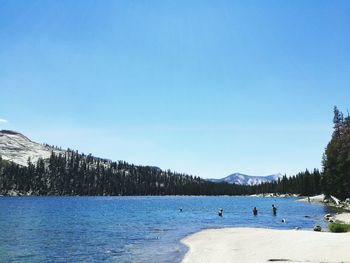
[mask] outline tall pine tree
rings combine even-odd
[[[322,178],[322,183],[325,193],[334,195],[339,198],[344,199],[350,197],[350,118],[348,115],[345,119],[342,113],[335,106],[334,110],[333,127],[334,129],[331,140],[328,144],[325,151],[323,159],[323,166],[324,172]]]

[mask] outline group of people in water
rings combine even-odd
[[[272,206],[272,211],[273,215],[276,215],[277,213],[277,209],[273,203]],[[254,207],[252,211],[254,216],[257,216],[258,215],[258,211],[256,207]],[[223,216],[223,209],[221,208],[219,208],[218,212],[218,216],[221,217]]]
[[[272,214],[275,215],[277,214],[277,209],[275,205],[273,203],[272,206]],[[252,211],[254,216],[257,216],[258,215],[258,211],[256,207],[254,207]],[[224,209],[220,208],[218,210],[218,216],[221,217],[223,216],[223,210]],[[183,212],[183,209],[181,208],[180,207],[179,212]],[[281,219],[283,220],[281,221],[285,223],[285,219]]]
[[[277,209],[273,203],[272,206],[272,211],[273,215],[276,215],[277,213]],[[258,215],[258,211],[256,207],[254,207],[252,211],[254,216]]]

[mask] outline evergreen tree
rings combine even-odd
[[[335,106],[334,111],[334,116],[333,121],[334,125],[334,129],[331,140],[328,144],[325,151],[323,158],[323,169],[322,184],[324,188],[324,192],[329,195],[330,194],[334,195],[339,198],[344,199],[350,196],[350,117],[348,116],[344,119],[342,114]]]

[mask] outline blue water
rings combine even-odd
[[[0,262],[136,262],[180,262],[187,249],[179,241],[187,235],[206,228],[235,227],[263,227],[285,229],[291,229],[298,227],[305,229],[311,229],[316,223],[325,226],[323,215],[328,212],[324,206],[312,204],[297,202],[292,198],[271,198],[219,196],[215,197],[173,196],[162,197],[0,197]],[[272,202],[278,207],[277,215],[273,216],[271,210]],[[255,205],[259,212],[258,216],[253,216],[251,210]],[[217,214],[218,208],[223,208],[223,217],[219,218]],[[281,222],[282,218],[286,219],[286,223]],[[180,213],[179,208],[184,210]]]

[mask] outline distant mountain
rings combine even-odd
[[[279,173],[271,175],[265,176],[255,176],[247,175],[239,173],[235,173],[220,179],[207,179],[208,181],[217,183],[224,182],[231,184],[244,185],[254,185],[263,183],[268,182],[277,181],[278,179],[283,177],[283,175]]]
[[[29,157],[32,163],[36,163],[39,158],[44,159],[49,159],[52,151],[53,151],[57,154],[65,152],[52,147],[46,145],[37,143],[32,141],[28,138],[22,134],[18,132],[9,130],[0,130],[0,154],[3,160],[11,161],[18,164],[23,166],[27,166],[28,159]]]
[[[31,140],[20,132],[9,130],[0,130],[0,155],[3,160],[10,161],[17,164],[24,166],[28,166],[28,158],[34,165],[40,159],[46,160],[50,158],[52,151],[57,155],[65,155],[68,150],[65,150],[45,144],[38,143]],[[112,161],[104,158],[94,157],[94,159],[103,161],[103,163],[111,163]],[[145,166],[157,172],[162,172],[161,168],[154,166]]]
[[[199,177],[186,174],[181,174],[167,170],[162,170],[156,166],[144,166],[131,164],[124,161],[114,161],[83,154],[71,149],[64,150],[53,146],[34,142],[19,132],[7,130],[0,130],[0,195],[90,195],[94,196],[117,195],[239,195],[257,193],[265,193],[265,187],[250,188],[244,185],[252,185],[277,180],[283,176],[279,174],[264,176],[252,176],[236,173],[221,179],[210,179],[204,180]],[[305,195],[313,195],[321,193],[320,174],[318,170],[312,172],[299,173],[296,177],[288,178],[285,191],[287,192]],[[282,181],[272,192],[278,193],[278,189],[282,189]],[[228,184],[216,184],[216,182],[227,182]],[[307,182],[313,186],[303,184],[299,182]]]

